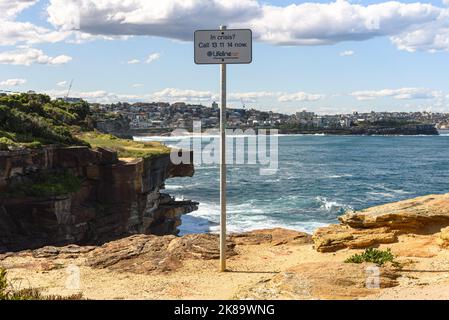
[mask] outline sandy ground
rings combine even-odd
[[[249,245],[240,245],[236,248],[238,255],[228,259],[228,272],[218,272],[218,260],[187,260],[179,270],[166,273],[137,274],[103,269],[95,269],[83,266],[83,258],[52,261],[53,267],[48,269],[46,259],[15,256],[2,259],[0,265],[8,269],[8,277],[16,288],[34,287],[39,288],[46,294],[68,295],[80,292],[89,299],[241,299],[241,292],[248,288],[265,282],[277,275],[285,273],[291,268],[308,263],[317,263],[316,273],[320,274],[319,265],[325,266],[332,262],[341,262],[358,250],[344,250],[334,253],[317,253],[311,244],[287,244],[275,246],[269,244]],[[373,289],[362,296],[349,297],[356,299],[449,299],[449,250],[438,248],[432,236],[404,236],[399,243],[381,246],[385,248],[390,247],[403,265],[398,281],[399,285],[395,287],[382,289]],[[67,289],[71,264],[80,266],[80,288]],[[323,298],[318,294],[309,298],[318,299]],[[314,286],[321,286],[318,281]],[[54,262],[58,267],[54,269]]]

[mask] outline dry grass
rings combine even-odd
[[[116,137],[112,135],[99,133],[100,132],[85,132],[80,134],[76,137],[88,143],[93,147],[103,147],[117,151],[120,158],[151,158],[170,153],[170,148],[167,147],[158,142],[137,142],[132,140],[122,139]]]

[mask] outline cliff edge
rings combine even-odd
[[[87,147],[55,147],[49,146],[44,148],[0,151],[0,251],[4,251],[40,247],[44,245],[89,244],[102,242],[137,233],[158,234],[177,234],[181,215],[196,210],[198,204],[191,201],[176,201],[167,194],[159,192],[167,179],[173,177],[188,177],[193,175],[194,171],[193,165],[173,165],[170,160],[170,154],[163,154],[149,158],[137,158],[119,159],[116,152],[103,148],[92,149]]]

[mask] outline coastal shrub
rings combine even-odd
[[[345,263],[360,263],[367,262],[374,263],[378,265],[383,265],[388,262],[390,262],[394,265],[398,265],[393,254],[392,255],[391,249],[381,250],[374,248],[367,248],[363,253],[359,254],[355,254],[345,260]]]
[[[88,120],[90,113],[89,104],[84,101],[77,103],[68,103],[62,100],[51,100],[49,96],[38,94],[14,94],[0,97],[0,130],[11,136],[6,136],[20,147],[34,147],[38,146],[37,141],[43,145],[53,144],[66,145],[86,145],[84,142],[76,138],[72,132],[91,126],[91,120]],[[30,145],[26,145],[26,143],[34,143]]]
[[[82,299],[82,294],[76,294],[69,296],[50,295],[48,296],[42,295],[38,289],[31,288],[27,289],[20,289],[16,290],[8,283],[7,276],[7,272],[4,268],[0,268],[0,300],[78,300]]]

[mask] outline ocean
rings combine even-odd
[[[449,136],[368,136],[280,135],[278,139],[279,147],[279,170],[273,175],[259,175],[259,165],[228,165],[228,231],[238,232],[263,228],[283,227],[312,233],[316,228],[338,222],[337,217],[347,210],[357,210],[377,205],[429,194],[440,194],[449,192]],[[217,232],[219,228],[219,165],[201,165],[195,167],[195,175],[191,178],[177,178],[167,180],[165,192],[180,199],[191,199],[200,203],[199,210],[183,217],[183,223],[180,228],[181,234],[211,232]],[[148,137],[141,140],[160,141],[168,145],[173,145],[180,141],[181,137]]]

